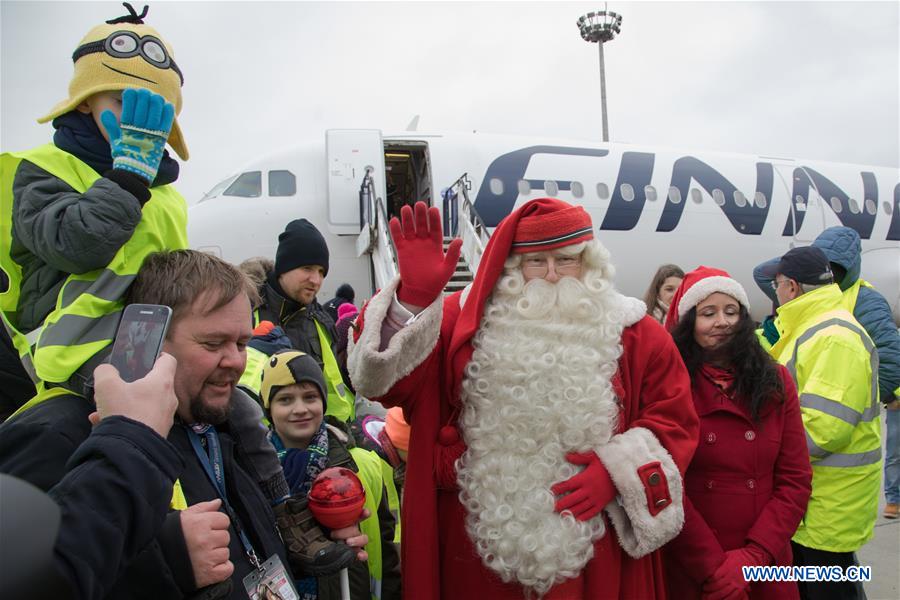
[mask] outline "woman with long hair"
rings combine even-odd
[[[685,475],[685,523],[681,533],[665,549],[668,595],[681,599],[799,598],[795,582],[746,582],[741,568],[792,564],[790,540],[805,512],[811,489],[811,471],[796,389],[788,371],[769,357],[757,340],[745,289],[724,271],[701,266],[686,275],[673,298],[666,321],[691,376],[693,399],[701,424],[698,448]]]
[[[684,273],[681,268],[673,264],[664,264],[659,267],[644,296],[644,301],[649,315],[661,324],[664,323],[672,297],[683,279]]]

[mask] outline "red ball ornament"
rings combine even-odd
[[[317,476],[312,485],[308,497],[309,508],[318,522],[331,529],[338,529],[351,526],[358,522],[365,503],[365,491],[357,475],[349,469],[342,467],[333,467],[324,470]]]

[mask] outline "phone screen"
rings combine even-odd
[[[110,363],[117,368],[120,376],[124,381],[131,382],[144,377],[152,368],[162,348],[172,311],[168,306],[144,304],[131,304],[126,307],[116,335],[110,359]]]

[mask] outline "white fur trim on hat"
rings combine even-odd
[[[746,292],[739,282],[729,277],[719,276],[711,276],[702,279],[689,288],[683,295],[678,305],[678,315],[680,320],[689,310],[713,293],[720,292],[733,297],[749,311],[749,301]]]

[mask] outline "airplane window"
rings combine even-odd
[[[764,193],[758,191],[755,195],[755,204],[760,208],[766,208],[767,204],[767,200]]]
[[[796,212],[805,212],[807,207],[806,206],[806,201],[803,196],[799,194],[795,196],[795,208]]]
[[[668,198],[671,203],[675,204],[679,204],[682,199],[680,189],[674,186],[670,186],[668,193]]]
[[[653,202],[657,201],[657,194],[656,189],[652,186],[649,185],[644,187],[644,192],[647,200]]]
[[[582,183],[575,181],[571,181],[571,192],[574,198],[582,198],[584,195],[584,189]]]
[[[549,196],[554,197],[558,195],[559,189],[557,182],[552,180],[548,180],[544,182],[544,189],[545,193]]]
[[[625,201],[630,202],[634,200],[635,196],[634,190],[631,184],[625,183],[620,185],[620,192],[622,196]]]
[[[260,171],[252,171],[243,173],[223,192],[223,196],[250,197],[260,197],[262,184]]]
[[[692,188],[690,192],[691,198],[695,204],[701,204],[703,200],[703,195],[699,188]]]
[[[892,209],[891,203],[887,201],[884,201],[882,207],[883,205],[883,210],[887,215],[891,215]]]
[[[739,190],[735,190],[733,194],[734,199],[735,203],[738,207],[742,207],[746,206],[747,200],[743,193]]]
[[[859,214],[860,212],[860,208],[858,202],[854,199],[850,198],[852,199],[849,199],[849,208],[852,214]]]
[[[215,185],[211,190],[207,192],[199,202],[202,202],[215,197],[222,193],[239,175],[233,175]]]
[[[719,206],[723,206],[725,203],[725,199],[723,191],[718,188],[714,188],[712,194],[715,203]]]
[[[492,178],[489,183],[490,190],[493,194],[498,196],[503,194],[503,190],[504,188],[502,180],[498,178]]]
[[[296,194],[296,178],[294,174],[287,170],[273,170],[268,172],[268,192],[269,196],[276,197],[292,196]]]
[[[603,183],[598,183],[596,187],[598,197],[602,200],[609,199],[609,190],[607,184]]]
[[[875,202],[871,199],[865,199],[865,209],[867,214],[872,215],[876,215],[876,206]]]
[[[832,197],[830,203],[833,211],[838,214],[842,212],[842,209],[841,204],[838,198],[834,197]]]
[[[529,195],[531,191],[530,183],[526,180],[519,180],[517,184],[518,192],[521,195]]]

